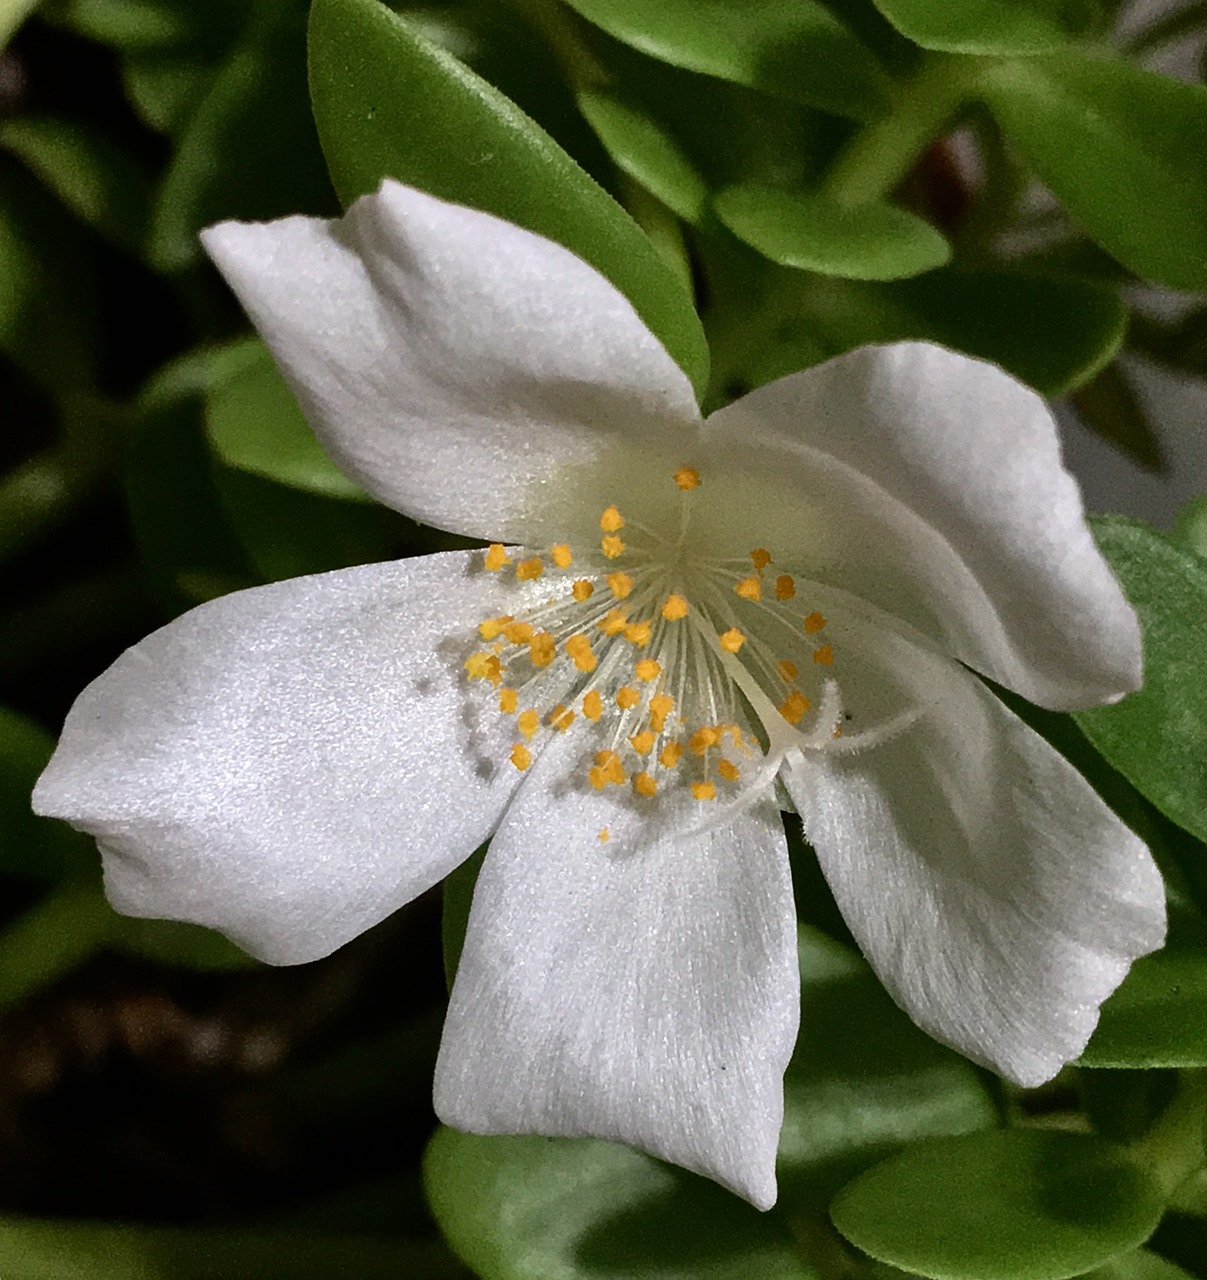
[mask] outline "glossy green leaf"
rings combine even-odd
[[[578,99],[579,107],[618,166],[659,199],[684,221],[699,225],[703,219],[707,197],[705,184],[677,143],[658,122],[643,112],[611,95],[600,92],[583,92]]]
[[[683,284],[628,215],[536,124],[498,92],[375,0],[316,0],[311,10],[310,65],[312,103],[332,179],[344,203],[376,189],[383,177],[391,176],[439,197],[485,210],[564,244],[608,277],[623,293],[700,390],[707,380],[707,349],[699,321]]]
[[[441,1127],[430,1143],[423,1166],[431,1211],[453,1248],[483,1280],[746,1280],[816,1280],[817,1274],[797,1255],[787,1229],[775,1215],[763,1214],[710,1182],[619,1145],[591,1139],[574,1140],[533,1137],[478,1137]]]
[[[1141,523],[1113,516],[1092,522],[1096,539],[1141,620],[1145,654],[1144,687],[1117,704],[1074,713],[1079,725],[1100,753],[1163,813],[1200,839],[1207,838],[1207,641],[1207,562]]]
[[[141,249],[151,197],[151,178],[148,168],[109,133],[83,120],[24,114],[0,126],[0,145],[17,156],[76,214],[113,243],[134,254]]]
[[[226,42],[246,18],[249,7],[247,0],[207,0],[206,5],[197,5],[194,0],[62,0],[47,7],[49,19],[89,39],[114,46],[124,51],[206,46],[211,47]]]
[[[1098,13],[1094,0],[875,0],[876,7],[903,35],[922,47],[937,51],[978,55],[1047,53],[1067,43],[1070,38],[1084,33],[1092,26]]]
[[[1017,1129],[982,1133],[918,1144],[864,1173],[840,1192],[831,1207],[832,1220],[845,1237],[877,1259],[936,1280],[1058,1280],[1077,1275],[1145,1242],[1161,1218],[1165,1197],[1153,1176],[1118,1146],[1091,1136],[1053,1131]]]
[[[206,403],[206,420],[209,439],[219,458],[227,465],[299,489],[329,497],[369,501],[363,491],[339,471],[324,452],[263,343],[253,338],[215,352],[212,361],[212,376]]]
[[[855,119],[868,119],[887,108],[887,81],[873,56],[828,8],[814,0],[661,0],[655,5],[642,0],[566,0],[581,15],[621,41],[659,60]]]
[[[1130,66],[1066,53],[1062,56],[1001,62],[990,67],[980,81],[982,95],[1014,144],[1089,235],[1136,273],[1179,290],[1207,289],[1207,167],[1192,160],[1207,153],[1207,89]]]
[[[128,56],[123,62],[123,79],[128,97],[140,116],[152,129],[178,137],[185,131],[194,114],[205,100],[212,86],[216,72],[212,64],[191,52],[184,53],[151,51]]]
[[[13,34],[36,5],[38,0],[0,0],[0,50],[6,44]]]
[[[737,237],[779,264],[857,280],[894,280],[914,276],[943,265],[951,258],[950,246],[940,232],[919,217],[885,202],[846,206],[821,195],[799,195],[756,185],[730,187],[715,198],[714,207],[718,217]]]

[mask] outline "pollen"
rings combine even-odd
[[[516,769],[522,772],[528,769],[532,762],[532,753],[523,743],[518,743],[513,746],[509,759]]]
[[[675,768],[683,754],[683,746],[681,742],[674,741],[666,744],[658,756],[659,763],[666,768]]]
[[[606,576],[606,583],[612,595],[619,600],[629,597],[633,587],[633,579],[625,572],[618,570]]]
[[[688,745],[694,755],[703,756],[708,749],[717,745],[720,741],[720,734],[715,727],[703,726],[690,736]]]
[[[593,595],[595,587],[588,579],[580,579],[573,582],[571,590],[574,600],[581,603],[585,601]]]
[[[737,627],[732,627],[718,637],[721,647],[727,652],[736,655],[745,642],[746,637]]]
[[[478,629],[480,636],[485,640],[490,641],[495,639],[502,632],[505,625],[513,620],[513,615],[501,615],[497,617],[485,620],[479,624]]]
[[[600,517],[599,526],[602,531],[607,534],[614,534],[624,527],[625,521],[615,505],[611,505],[604,510]]]
[[[614,559],[620,556],[625,550],[625,544],[619,536],[614,534],[607,534],[601,540],[601,549],[606,558]]]
[[[551,557],[558,568],[564,569],[569,568],[573,561],[573,557],[571,549],[568,544],[556,544],[549,549]]]
[[[732,782],[736,782],[741,778],[740,769],[729,760],[723,759],[717,763],[717,771],[720,776],[726,780]]]
[[[630,709],[638,704],[640,700],[640,695],[637,689],[630,686],[623,686],[616,692],[616,703],[619,708],[623,710]]]
[[[649,643],[651,636],[651,624],[647,621],[639,621],[625,625],[624,638],[637,647],[643,647]]]
[[[598,834],[598,839],[601,844],[605,844],[609,842],[610,838],[610,833],[608,827],[601,828]]]
[[[661,733],[664,729],[666,718],[674,709],[674,698],[667,694],[655,694],[650,698],[649,705],[650,726],[657,733]]]
[[[583,716],[592,721],[598,721],[603,713],[603,705],[601,696],[598,690],[591,689],[584,697],[581,706]]]
[[[749,601],[756,602],[761,601],[762,591],[761,581],[756,577],[752,576],[740,580],[735,586],[735,591],[738,596]]]
[[[803,621],[804,631],[808,634],[814,634],[823,629],[826,624],[826,619],[821,613],[814,611],[805,617]]]
[[[464,664],[469,679],[484,679],[497,686],[502,680],[502,668],[498,656],[492,653],[480,652],[471,655]]]
[[[529,654],[531,662],[538,668],[547,666],[552,662],[555,655],[555,644],[554,637],[548,632],[542,631],[534,635],[529,643]]]
[[[638,662],[634,670],[638,679],[647,683],[656,679],[662,672],[661,664],[653,659],[647,658]]]
[[[575,712],[563,704],[558,704],[549,715],[549,722],[551,727],[563,733],[567,731],[575,718]]]
[[[542,576],[544,568],[543,563],[539,557],[532,557],[516,563],[516,578],[522,581],[536,580]]]
[[[608,636],[615,636],[624,630],[627,624],[627,611],[620,608],[614,608],[608,612],[598,624],[601,630]]]
[[[674,474],[674,480],[679,489],[686,491],[693,490],[699,486],[700,480],[699,472],[695,468],[681,467]]]
[[[503,634],[509,642],[517,645],[529,642],[533,638],[534,630],[531,624],[524,622],[509,621],[503,627]]]
[[[512,563],[512,559],[507,555],[504,545],[499,543],[491,543],[485,554],[484,563],[486,569],[493,572],[500,571],[506,566]]]
[[[634,775],[632,780],[634,789],[639,795],[646,797],[653,797],[657,791],[657,782],[648,772],[642,771]]]
[[[508,714],[513,714],[517,711],[518,705],[518,695],[516,689],[505,688],[500,691],[499,698],[499,711]]]
[[[775,596],[777,600],[785,601],[794,598],[796,591],[794,579],[788,574],[780,574],[775,581]]]
[[[626,776],[619,756],[615,750],[600,750],[595,757],[595,768],[599,770],[604,782],[619,786],[626,781]]]
[[[786,683],[791,683],[797,679],[799,673],[796,664],[790,660],[785,659],[778,662],[777,667],[778,672],[782,680]]]
[[[780,715],[790,724],[794,725],[798,723],[809,709],[811,704],[805,696],[797,690],[793,690],[778,708]]]
[[[696,800],[703,801],[715,799],[716,795],[716,789],[715,784],[710,781],[696,781],[691,784],[691,791],[693,796]]]
[[[517,719],[517,727],[526,740],[530,741],[539,729],[539,718],[537,712],[530,708],[521,713]]]
[[[629,739],[630,744],[639,755],[647,755],[652,750],[656,740],[656,734],[650,730],[644,730]]]
[[[598,660],[591,648],[590,642],[586,635],[580,633],[571,636],[565,642],[564,647],[567,653],[573,660],[576,668],[583,672],[591,672],[596,668]]]
[[[813,653],[813,660],[815,663],[828,666],[832,664],[833,660],[833,650],[831,645],[826,644],[818,647]]]
[[[671,594],[661,606],[661,616],[665,619],[671,621],[680,620],[687,616],[689,609],[688,602],[681,594]]]
[[[750,557],[756,569],[760,572],[772,561],[771,553],[765,548],[757,548],[750,552]]]

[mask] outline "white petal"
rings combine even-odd
[[[956,657],[1039,704],[1061,708],[1111,701],[1140,686],[1141,656],[1138,623],[1087,530],[1077,484],[1061,464],[1054,422],[1040,397],[993,366],[923,342],[862,349],[763,387],[709,418],[707,452],[732,490],[722,500],[732,540],[804,557],[810,576],[848,589],[940,640]],[[732,486],[733,469],[743,468],[749,495]]]
[[[1080,1053],[1097,1023],[1099,1005],[1120,983],[1134,959],[1162,945],[1165,923],[1163,882],[1144,844],[1116,818],[1077,771],[955,662],[888,633],[877,636],[862,665],[849,636],[840,648],[847,671],[841,689],[856,711],[850,724],[853,735],[870,707],[883,716],[912,701],[921,717],[891,740],[849,753],[812,751],[785,768],[784,777],[838,904],[860,945],[894,998],[930,1033],[1022,1085],[1037,1086]]]
[[[220,928],[251,952],[274,963],[292,963],[324,956],[439,880],[488,836],[515,785],[501,716],[481,709],[461,678],[459,642],[482,616],[498,612],[502,585],[495,575],[470,573],[467,553],[448,553],[283,582],[227,596],[195,609],[132,648],[82,693],[68,717],[58,749],[35,790],[35,808],[96,835],[105,856],[106,886],[115,907],[130,914],[184,919]]]
[[[543,754],[494,837],[479,880],[437,1067],[435,1107],[446,1123],[471,1132],[593,1136],[626,1142],[717,1180],[765,1209],[775,1200],[774,1161],[783,1111],[782,1077],[794,1044],[800,1010],[795,921],[784,834],[777,810],[767,802],[715,830],[676,837],[691,824],[681,813],[650,822],[641,803],[618,792],[586,793],[573,780],[579,748],[572,733]]]
[[[290,381],[313,427],[337,464],[384,502],[422,521],[469,535],[535,545],[567,531],[552,512],[551,481],[561,467],[593,463],[600,452],[623,439],[647,440],[694,431],[699,416],[689,381],[614,286],[562,246],[486,214],[386,181],[378,193],[361,198],[336,223],[298,216],[266,224],[223,223],[202,234],[207,249],[229,280]]]

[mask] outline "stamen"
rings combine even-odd
[[[674,481],[681,490],[688,491],[693,490],[698,487],[700,480],[699,473],[695,468],[683,467],[674,472]]]
[[[528,769],[532,762],[532,755],[529,749],[522,743],[518,743],[513,746],[509,759],[516,769],[522,772]]]
[[[703,756],[707,750],[717,745],[720,741],[720,735],[715,727],[705,726],[699,729],[690,737],[688,745],[694,755]]]
[[[808,634],[813,634],[823,629],[826,624],[826,620],[821,613],[814,611],[805,617],[803,621],[804,631]]]
[[[621,538],[614,534],[607,534],[601,540],[601,550],[607,559],[614,559],[620,556],[625,550],[625,545]]]
[[[616,693],[616,703],[619,708],[623,710],[628,710],[637,705],[640,700],[640,695],[637,689],[630,686],[622,686]]]
[[[710,781],[696,781],[691,784],[691,790],[693,797],[697,800],[702,801],[715,799],[716,795],[716,789],[715,784]]]
[[[656,679],[662,673],[662,667],[656,660],[647,658],[637,663],[635,669],[635,674],[639,680],[647,683]]]
[[[759,547],[750,552],[750,557],[756,568],[760,573],[765,567],[772,562],[771,553],[765,548]]]
[[[601,828],[598,834],[598,839],[601,844],[609,843],[610,837],[609,827],[605,827]]]
[[[605,580],[613,596],[618,599],[627,598],[631,593],[633,586],[633,580],[631,576],[623,571],[618,570],[606,576]]]
[[[719,775],[728,781],[733,782],[737,782],[741,776],[739,768],[727,759],[721,759],[717,765],[717,771]]]
[[[504,545],[499,543],[491,543],[486,551],[483,564],[488,571],[497,572],[513,562],[507,554]]]
[[[602,512],[599,522],[599,526],[602,532],[610,534],[615,533],[625,526],[625,522],[615,505],[611,505]]]
[[[603,713],[603,705],[601,696],[598,690],[592,689],[584,697],[581,705],[583,716],[592,721],[598,721]]]
[[[493,640],[501,633],[504,626],[513,620],[513,615],[501,615],[495,618],[485,620],[479,624],[478,629],[479,633],[483,639],[489,641]]]
[[[630,744],[639,755],[646,755],[650,753],[656,740],[656,734],[650,730],[644,730],[629,738]]]
[[[589,580],[583,579],[578,579],[572,585],[572,595],[575,601],[581,603],[585,601],[593,594],[595,589],[593,584]]]
[[[638,794],[645,797],[653,797],[657,791],[657,782],[648,772],[642,771],[633,776],[633,787]]]
[[[464,665],[469,679],[484,679],[496,686],[502,681],[502,667],[497,654],[480,652],[471,655],[466,660]]]
[[[517,717],[517,727],[527,741],[531,741],[539,728],[539,718],[537,712],[533,709],[527,709]]]
[[[624,634],[625,639],[637,647],[645,647],[649,642],[652,634],[651,625],[648,621],[639,621],[625,625]]]
[[[599,622],[599,627],[607,636],[615,636],[624,630],[627,624],[627,611],[620,608],[612,608]]]
[[[831,645],[825,644],[817,648],[813,653],[813,661],[818,664],[829,666],[833,661],[833,650]]]
[[[674,709],[674,700],[669,694],[655,694],[649,700],[649,715],[651,727],[656,733],[662,733],[666,718]]]
[[[777,600],[784,601],[794,598],[796,591],[794,579],[788,574],[782,574],[776,577],[775,586],[775,595]]]
[[[798,678],[798,669],[795,663],[790,660],[780,660],[777,665],[778,673],[785,683],[791,683]]]
[[[661,616],[668,621],[680,620],[687,616],[689,609],[688,602],[681,594],[671,594],[661,607]]]
[[[683,753],[683,744],[677,740],[666,744],[658,756],[659,763],[666,768],[674,768],[678,763]]]
[[[529,644],[529,653],[530,659],[534,666],[541,668],[548,666],[553,660],[555,653],[555,644],[554,637],[548,632],[542,631],[533,636]]]
[[[751,576],[740,580],[735,587],[736,594],[742,598],[754,602],[761,601],[762,587],[759,578]]]
[[[571,566],[573,559],[572,550],[568,544],[555,544],[551,549],[550,554],[555,564],[558,568],[565,569]]]
[[[500,691],[499,698],[499,711],[508,714],[514,714],[518,706],[518,695],[516,689],[505,688]]]
[[[543,563],[539,557],[532,557],[519,562],[516,566],[516,578],[522,581],[536,580],[542,576],[544,569]]]
[[[810,708],[810,701],[798,690],[793,690],[778,708],[779,713],[790,725],[797,725]]]
[[[549,721],[551,727],[561,732],[566,732],[575,718],[575,712],[563,704],[558,704],[550,714]]]
[[[590,642],[586,635],[580,633],[571,636],[564,643],[565,652],[573,659],[575,667],[582,672],[591,672],[596,668],[598,660],[591,648]]]
[[[517,645],[526,643],[532,639],[534,634],[534,629],[531,624],[524,622],[509,621],[503,627],[503,633],[507,641]]]
[[[746,636],[735,626],[718,636],[719,643],[724,650],[732,654],[737,654],[746,640]]]

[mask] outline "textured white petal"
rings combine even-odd
[[[1043,706],[1072,707],[1113,700],[1140,685],[1141,655],[1137,621],[1087,530],[1077,484],[1062,466],[1054,424],[1041,398],[993,366],[923,342],[864,348],[762,388],[709,418],[703,456],[720,474],[725,494],[714,507],[729,543],[759,545],[805,562],[809,576],[854,592],[939,640],[961,660]]]
[[[473,573],[467,553],[448,553],[278,583],[225,597],[195,609],[133,647],[81,694],[68,717],[58,749],[34,792],[35,808],[95,834],[105,857],[106,885],[115,907],[131,914],[182,919],[218,927],[254,954],[278,964],[314,959],[336,948],[439,880],[488,836],[518,776],[506,763],[505,723],[462,680],[463,644],[478,619],[499,609],[502,586],[494,575]]]
[[[583,792],[588,738],[571,733],[544,753],[503,820],[480,875],[437,1068],[435,1107],[446,1123],[472,1132],[594,1136],[623,1141],[716,1179],[765,1209],[775,1200],[774,1160],[782,1118],[782,1077],[795,1040],[800,1008],[795,923],[785,841],[777,810],[767,802],[715,830],[691,833],[687,817],[666,812],[655,822],[628,792]],[[612,839],[602,844],[597,835],[606,826]]]
[[[564,517],[574,503],[558,504],[558,468],[591,463],[623,438],[648,442],[693,434],[699,416],[689,381],[620,293],[596,271],[563,247],[511,224],[387,181],[377,194],[361,198],[336,223],[298,216],[266,224],[223,223],[203,233],[204,242],[272,350],[315,430],[338,465],[386,503],[422,521],[473,536],[535,544],[567,533]]]
[[[921,1026],[969,1056],[1023,1085],[1039,1085],[1080,1053],[1097,1023],[1099,1004],[1119,985],[1132,961],[1162,944],[1165,924],[1162,878],[1143,843],[1119,821],[1076,771],[958,664],[890,632],[880,632],[858,653],[856,636],[848,635],[834,648],[851,717],[843,729],[851,738],[913,703],[921,716],[890,740],[847,753],[812,751],[790,763],[782,774],[845,919],[889,991]]]

